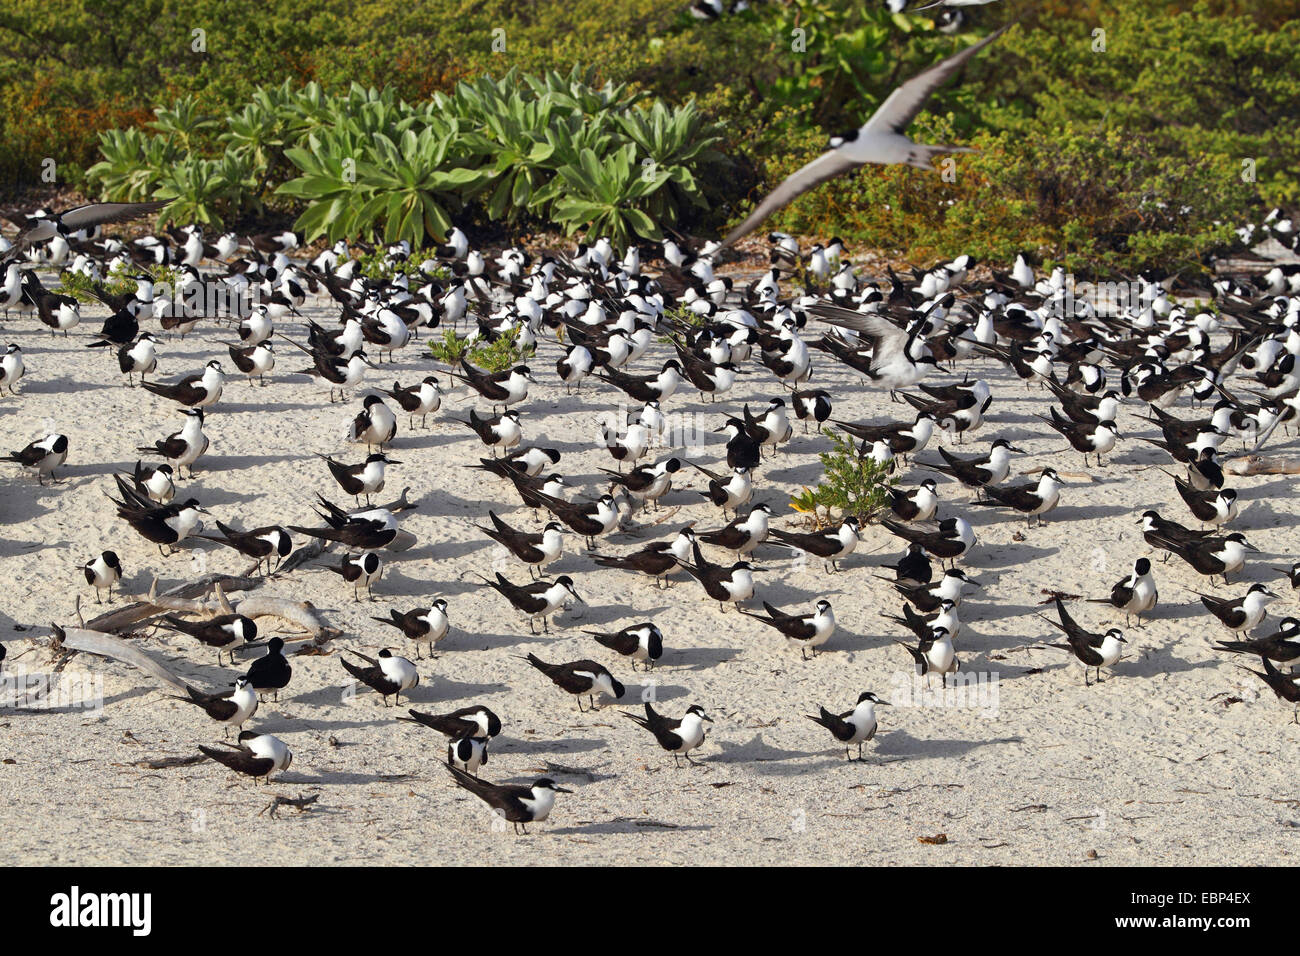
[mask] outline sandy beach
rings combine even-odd
[[[1256,580],[1280,590],[1264,628],[1297,609],[1283,574],[1300,550],[1300,506],[1290,476],[1230,478],[1244,505],[1236,529],[1260,549],[1230,586],[1212,585],[1180,561],[1154,562],[1161,603],[1147,627],[1126,629],[1127,655],[1101,685],[1085,687],[1080,664],[1051,647],[1045,589],[1102,598],[1148,548],[1137,520],[1147,507],[1194,527],[1168,476],[1168,456],[1132,436],[1159,434],[1135,400],[1120,413],[1121,444],[1097,469],[1038,421],[1051,396],[986,360],[957,366],[989,380],[995,397],[985,425],[958,451],[975,452],[1000,436],[1025,449],[1012,472],[1053,466],[1067,475],[1061,506],[1035,529],[1005,509],[971,507],[971,493],[940,476],[941,516],[966,515],[980,539],[964,565],[984,587],[966,593],[957,648],[963,671],[982,676],[962,700],[913,702],[912,658],[892,641],[909,636],[881,613],[900,614],[901,600],[878,573],[904,550],[902,541],[872,524],[838,575],[770,544],[759,549],[758,598],[788,609],[830,599],[840,626],[820,656],[806,662],[771,629],[709,601],[690,579],[658,591],[651,580],[595,566],[575,534],[549,573],[572,575],[583,598],[541,635],[474,576],[498,570],[520,583],[528,573],[475,529],[491,508],[515,525],[539,526],[505,483],[467,467],[486,452],[469,430],[447,419],[465,416],[477,397],[460,386],[421,430],[401,416],[384,501],[406,488],[418,508],[401,516],[417,544],[387,560],[372,602],[353,603],[352,589],[318,563],[267,581],[255,593],[313,601],[343,634],[321,655],[292,657],[294,679],[278,703],[264,702],[249,726],[281,736],[296,754],[292,768],[264,788],[211,762],[151,771],[136,762],[193,754],[222,730],[150,677],[126,665],[80,653],[63,672],[102,680],[102,707],[0,708],[0,820],[10,864],[234,864],[252,831],[281,864],[1202,864],[1287,864],[1300,821],[1292,764],[1300,754],[1300,731],[1288,706],[1211,644],[1228,636],[1194,594],[1241,595]],[[142,446],[181,428],[178,405],[124,384],[111,351],[85,348],[106,312],[83,307],[83,323],[67,340],[16,314],[0,324],[28,364],[17,396],[0,398],[0,447],[9,452],[53,430],[70,437],[68,464],[47,488],[12,465],[0,466],[0,631],[12,673],[48,672],[50,624],[76,625],[76,595],[87,618],[101,612],[79,566],[106,547],[122,556],[126,597],[214,572],[243,573],[249,560],[200,540],[167,559],[114,515],[112,473],[130,471]],[[212,446],[180,488],[229,525],[315,524],[314,494],[349,505],[316,454],[360,462],[365,450],[343,440],[362,393],[334,406],[300,370],[305,356],[282,342],[271,384],[253,388],[231,366],[224,345],[235,333],[206,319],[193,335],[160,343],[158,379],[172,381],[219,357],[227,367],[226,390],[204,425]],[[505,721],[481,776],[499,783],[549,776],[573,791],[526,837],[496,826],[488,808],[451,784],[441,734],[404,722],[368,688],[351,694],[338,649],[415,651],[398,633],[369,619],[446,598],[452,631],[421,670],[409,706],[438,713],[481,701]],[[599,415],[626,409],[621,392],[596,382],[567,397],[554,371],[560,348],[546,340],[531,364],[539,381],[520,408],[526,443],[559,448],[571,496],[599,494],[613,460],[599,442]],[[783,393],[758,364],[716,405],[685,389],[666,402],[700,444],[654,450],[718,466],[723,416]],[[597,543],[600,553],[626,554],[693,521],[698,529],[720,527],[722,515],[698,494],[702,476],[686,468],[661,506]],[[775,527],[796,527],[788,494],[817,481],[825,437],[796,435],[760,472],[755,499],[773,506]],[[648,696],[674,717],[698,702],[715,718],[696,767],[681,769],[627,718]],[[595,657],[628,686],[624,699],[587,714],[518,656],[531,652],[551,662]],[[814,384],[834,395],[836,419],[883,422],[911,412],[817,352]],[[804,714],[846,710],[868,689],[890,701],[864,763],[855,762]],[[161,630],[133,639],[198,688],[225,687],[238,673],[187,636]],[[667,651],[653,672],[643,674],[581,632],[648,621],[661,626]],[[366,380],[387,387],[446,371],[428,357],[425,334]],[[1069,609],[1088,628],[1123,625],[1122,613],[1076,600]],[[308,809],[265,812],[275,795],[319,797]],[[632,371],[650,372],[671,353],[657,343]],[[331,327],[338,309],[318,300],[304,314]],[[934,473],[914,463],[901,470],[904,487]],[[1277,433],[1269,448],[1295,450],[1295,439]],[[287,321],[278,330],[302,342],[303,325]]]

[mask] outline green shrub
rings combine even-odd
[[[471,340],[467,337],[459,336],[451,329],[445,329],[441,340],[431,340],[429,344],[430,354],[437,360],[453,368],[459,365],[462,358],[474,365],[492,372],[502,371],[514,367],[527,360],[533,353],[533,349],[521,350],[516,343],[514,331],[508,335],[502,334],[490,340],[483,338]]]
[[[832,449],[818,454],[824,470],[819,484],[791,497],[791,505],[794,510],[810,515],[819,526],[837,520],[852,515],[864,523],[874,518],[889,505],[889,490],[898,480],[889,475],[887,466],[859,454],[854,439],[823,427],[822,433],[832,441]]]

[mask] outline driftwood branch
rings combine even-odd
[[[1222,467],[1225,472],[1238,476],[1281,474],[1287,475],[1300,474],[1300,458],[1265,458],[1255,454],[1248,454],[1227,460]]]
[[[247,590],[257,587],[262,583],[260,579],[219,574],[212,574],[195,581],[175,586],[159,593],[157,578],[153,580],[148,594],[137,598],[136,602],[98,616],[84,623],[85,629],[110,633],[116,633],[128,630],[134,625],[157,614],[159,609],[185,611],[193,613],[217,613],[197,599],[207,596],[219,583],[223,592]]]
[[[239,602],[237,606],[237,612],[251,618],[270,616],[279,617],[300,627],[306,634],[319,643],[341,636],[342,631],[326,623],[322,618],[317,608],[310,602],[303,602],[263,595],[253,595]]]
[[[81,628],[62,628],[57,625],[52,625],[54,632],[53,644],[56,651],[78,651],[110,658],[132,666],[179,690],[187,688],[185,682],[150,655],[118,638],[98,631]]]

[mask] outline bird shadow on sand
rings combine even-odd
[[[390,447],[396,458],[402,452],[408,450],[422,450],[433,449],[457,443],[467,436],[472,434],[466,429],[463,434],[456,434],[446,431],[436,431],[432,428],[411,430],[404,419],[400,419],[398,427],[398,433]],[[488,457],[490,453],[485,446],[483,457]]]
[[[1023,743],[1023,738],[1019,736],[970,740],[952,738],[914,737],[904,730],[895,730],[878,738],[874,753],[880,756],[902,757],[909,760],[954,758],[965,756],[981,748]]]
[[[766,478],[771,482],[778,482],[783,484],[804,486],[816,484],[822,476],[823,466],[818,462],[774,468],[768,471]],[[764,491],[770,496],[775,496],[775,489],[764,489],[755,491],[755,497],[761,497]]]
[[[783,762],[809,757],[810,753],[805,751],[782,749],[764,741],[761,733],[755,733],[751,739],[742,743],[719,740],[721,753],[703,760],[707,764],[725,764],[758,762],[763,763],[772,763]]]
[[[732,660],[743,653],[743,648],[732,648],[716,647],[702,648],[667,649],[660,665],[671,668],[695,671],[705,670],[713,666]]]
[[[713,829],[712,825],[702,824],[683,825],[679,824],[671,824],[650,820],[632,820],[628,819],[554,828],[546,832],[551,835],[643,834],[649,831],[666,834],[676,832],[688,833],[709,831]]]
[[[6,558],[22,556],[29,557],[43,551],[53,549],[57,552],[63,552],[73,546],[68,540],[50,541],[30,541],[12,538],[0,540],[0,558]],[[75,556],[68,555],[69,571],[75,574]],[[34,518],[41,512],[37,512],[29,517]],[[18,521],[29,520],[28,518],[22,518]]]
[[[319,408],[319,404],[298,402],[290,402],[281,400],[263,402],[229,402],[221,401],[214,408],[224,414],[257,413],[267,414],[277,412],[295,410],[314,410]],[[229,390],[223,390],[223,395],[229,395]]]
[[[1196,660],[1175,657],[1172,652],[1174,647],[1187,646],[1185,642],[1171,641],[1161,645],[1153,645],[1122,657],[1111,674],[1106,675],[1107,682],[1114,676],[1121,677],[1128,676],[1150,678],[1168,674],[1184,673],[1217,668],[1229,655],[1225,652],[1222,659],[1210,657],[1211,649],[1205,646],[1206,656]],[[1224,631],[1222,639],[1227,640],[1233,639]]]
[[[415,778],[416,774],[374,774],[345,771],[324,771],[316,775],[294,772],[276,777],[274,783],[288,785],[368,785],[390,783],[396,784]]]
[[[977,573],[979,569],[1026,565],[1033,561],[1060,553],[1058,548],[1040,548],[1021,543],[1013,545],[1003,545],[981,548],[972,561]]]
[[[203,464],[196,472],[196,476],[200,476],[205,472],[228,472],[237,471],[278,462],[300,462],[302,456],[297,454],[273,454],[251,455],[205,455],[202,460]]]
[[[614,622],[653,621],[660,615],[671,609],[673,605],[661,605],[649,608],[633,608],[622,603],[590,607],[582,617],[577,617],[572,609],[564,613],[565,630],[600,630],[608,625],[612,628]]]
[[[603,738],[590,738],[568,737],[553,739],[528,739],[506,736],[501,736],[491,743],[492,752],[528,755],[585,753],[607,749],[609,745]],[[598,779],[612,779],[615,775],[598,775]],[[596,771],[585,771],[596,777]]]
[[[428,677],[418,686],[403,694],[403,700],[413,705],[424,705],[465,700],[506,693],[512,688],[502,683],[473,683],[454,680],[441,675]]]
[[[690,690],[684,686],[672,684],[661,684],[654,682],[652,678],[641,684],[631,683],[625,684],[626,693],[619,703],[626,706],[636,706],[639,710],[641,702],[649,702],[653,705],[665,701],[677,700],[690,694]],[[637,672],[639,677],[644,672]]]

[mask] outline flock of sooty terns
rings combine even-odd
[[[978,456],[927,447],[939,431],[960,444],[983,427],[994,397],[984,380],[926,381],[964,358],[996,360],[1047,392],[1053,403],[1041,420],[1098,469],[1121,438],[1116,422],[1122,404],[1136,402],[1163,437],[1147,438],[1186,472],[1170,476],[1196,527],[1148,510],[1140,518],[1146,544],[1227,585],[1255,548],[1230,526],[1239,507],[1217,455],[1222,442],[1265,437],[1300,411],[1300,272],[1281,266],[1257,279],[1214,282],[1215,312],[1188,313],[1158,280],[1142,277],[1138,299],[1109,316],[1069,296],[1061,271],[1040,279],[1022,255],[1011,272],[977,283],[968,257],[870,284],[859,279],[839,240],[804,253],[789,235],[771,234],[771,268],[747,286],[713,273],[725,249],[802,191],[863,163],[904,163],[930,169],[932,156],[952,148],[915,144],[903,132],[931,92],[998,37],[999,31],[900,86],[865,125],[777,187],[726,240],[691,251],[686,241],[665,240],[657,274],[644,273],[638,247],[618,253],[606,238],[580,245],[572,255],[479,250],[456,228],[434,258],[385,280],[366,279],[343,243],[306,260],[293,233],[206,240],[196,227],[125,242],[102,236],[100,227],[156,212],[162,203],[96,204],[55,213],[12,214],[20,234],[5,244],[0,306],[67,334],[80,322],[77,299],[47,290],[29,264],[55,265],[83,276],[112,312],[89,345],[110,350],[127,381],[182,407],[185,425],[140,452],[133,473],[115,475],[115,515],[165,556],[188,537],[219,542],[258,562],[268,579],[295,571],[326,548],[343,551],[330,566],[357,600],[408,541],[395,507],[373,507],[403,427],[420,428],[442,405],[445,384],[435,375],[387,390],[369,389],[346,432],[361,461],[324,460],[320,476],[354,501],[351,509],[316,494],[321,526],[205,527],[199,497],[180,491],[208,449],[204,418],[220,408],[227,359],[252,382],[273,372],[277,337],[303,350],[332,404],[361,389],[364,373],[403,350],[421,329],[468,327],[475,336],[560,349],[554,370],[565,389],[612,385],[640,409],[603,435],[612,460],[606,494],[567,497],[556,450],[524,444],[532,369],[523,365],[492,373],[461,359],[446,375],[492,408],[457,419],[483,446],[476,465],[548,520],[534,532],[489,511],[479,529],[528,569],[528,584],[498,573],[481,579],[535,628],[579,596],[579,579],[545,576],[571,532],[590,550],[665,495],[687,464],[704,477],[703,497],[719,509],[724,526],[707,532],[688,525],[662,541],[624,555],[594,554],[594,563],[640,575],[653,587],[683,571],[725,609],[729,603],[814,656],[837,627],[830,602],[820,599],[810,609],[742,608],[755,594],[753,553],[763,543],[805,552],[832,574],[859,543],[859,520],[795,532],[770,526],[771,507],[750,503],[765,460],[791,439],[795,424],[834,424],[858,442],[858,453],[895,468],[904,460],[935,473],[891,489],[882,525],[907,545],[892,569],[907,652],[926,681],[957,672],[962,594],[971,579],[958,566],[977,543],[971,524],[960,514],[939,518],[939,474],[973,490],[972,505],[996,507],[1040,523],[1059,503],[1064,479],[1052,466],[1023,484],[1008,481],[1016,447],[1000,437]],[[256,620],[231,612],[217,616],[166,614],[151,621],[228,654],[266,647],[226,688],[178,695],[239,738],[202,751],[238,773],[265,779],[289,766],[293,753],[276,736],[247,729],[262,696],[286,688],[293,672],[279,636],[261,643]],[[503,722],[488,707],[472,703],[446,714],[410,710],[408,719],[448,737],[448,772],[517,828],[546,819],[561,788],[545,777],[527,785],[493,785],[477,775]],[[155,332],[187,335],[204,319],[166,302],[142,265],[176,268],[184,284],[218,283],[249,305],[228,321],[240,338],[196,373],[169,384],[156,381]],[[655,460],[673,394],[684,387],[724,400],[738,374],[772,376],[777,393],[765,407],[720,416],[726,461],[708,466],[673,456]],[[1221,650],[1260,657],[1260,678],[1282,699],[1300,705],[1300,686],[1278,668],[1300,658],[1300,621],[1287,617],[1275,633],[1251,637],[1275,591],[1256,583],[1241,597],[1201,599],[1230,635]],[[811,381],[819,361],[861,372],[863,387],[912,406],[902,421],[858,423],[834,419],[835,397]],[[552,663],[528,653],[526,662],[583,705],[626,694],[611,668],[593,658]],[[703,744],[710,717],[698,704],[673,717],[646,702],[642,713],[626,714],[678,762]],[[386,648],[373,658],[347,648],[340,662],[352,678],[396,702],[421,679],[417,663]],[[1118,625],[1098,634],[1078,625],[1057,595],[1053,625],[1089,677],[1118,663],[1126,641]],[[586,631],[608,660],[649,669],[664,655],[664,634],[652,620],[613,632]],[[878,695],[864,691],[850,708],[807,715],[852,754],[876,734]],[[1129,622],[1152,613],[1158,601],[1151,559],[1141,556],[1100,602]],[[401,633],[420,657],[449,631],[447,601],[372,619]],[[45,483],[74,452],[64,435],[50,434],[6,456]],[[340,311],[337,329],[305,322],[306,346],[282,333],[310,294],[332,298]],[[124,570],[113,549],[84,564],[86,583],[110,600]],[[15,393],[26,370],[17,344],[0,359],[0,392]],[[656,340],[670,342],[674,357],[644,372],[632,370]],[[100,279],[123,274],[137,278],[134,293],[113,295]],[[1294,245],[1290,223],[1272,215],[1265,228]],[[783,296],[782,283],[798,273],[808,281],[804,291]],[[409,258],[409,247],[387,248],[391,263]],[[1176,415],[1183,398],[1204,409]],[[1293,588],[1300,582],[1298,564],[1284,573]],[[295,553],[294,536],[315,539]]]

